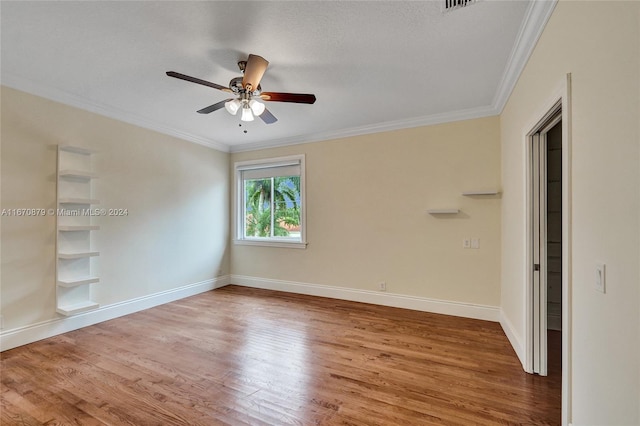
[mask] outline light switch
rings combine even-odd
[[[606,264],[596,264],[595,280],[594,284],[594,288],[599,292],[606,293]]]
[[[474,249],[479,249],[480,247],[480,245],[479,238],[472,238],[471,241],[471,248]]]

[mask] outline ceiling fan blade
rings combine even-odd
[[[243,79],[242,84],[246,90],[247,85],[251,85],[253,92],[257,89],[260,82],[268,66],[269,62],[260,56],[256,55],[250,54],[248,58],[247,62],[245,66]]]
[[[267,109],[265,108],[263,112],[259,117],[267,124],[272,124],[278,121],[276,117]]]
[[[171,71],[166,72],[167,76],[176,78],[195,83],[214,88],[223,91],[231,93],[233,92],[229,88],[210,82],[197,78],[189,76],[179,73]]]
[[[231,99],[226,99],[197,111],[198,113],[203,114],[208,114],[224,107],[226,102],[233,100]]]
[[[300,103],[311,104],[315,103],[316,99],[315,95],[311,94],[289,93],[267,92],[263,92],[260,96],[264,101],[287,102]]]

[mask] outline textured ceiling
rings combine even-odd
[[[443,13],[441,2],[433,1],[229,1],[146,1],[50,2],[4,1],[0,4],[2,61],[1,76],[2,84],[192,141],[232,151],[318,140],[488,115],[499,114],[555,3],[551,1],[480,1],[464,8]],[[236,64],[250,53],[261,55],[271,62],[261,84],[264,91],[314,93],[318,101],[312,105],[267,102],[268,109],[280,120],[271,126],[259,120],[244,124],[223,109],[204,116],[194,111],[229,97],[224,92],[165,76],[166,71],[175,71],[227,86],[230,79],[241,75]]]

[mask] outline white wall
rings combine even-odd
[[[306,154],[308,245],[307,250],[232,245],[232,270],[237,283],[251,284],[245,277],[272,280],[265,287],[282,281],[315,285],[339,287],[334,291],[315,293],[386,303],[392,298],[392,294],[407,296],[404,301],[422,298],[497,308],[499,304],[500,236],[500,197],[463,197],[462,191],[500,187],[499,121],[497,117],[480,119],[272,149],[232,154],[232,161],[300,154]],[[426,214],[427,208],[461,208],[460,215],[437,217]],[[480,250],[462,249],[463,237],[480,238]],[[379,281],[386,281],[388,292],[377,297],[364,292],[376,292]],[[288,289],[307,292],[309,287],[291,285]]]
[[[640,425],[640,273],[637,262],[640,257],[640,134],[638,123],[640,115],[639,96],[640,66],[640,2],[577,2],[561,1],[557,6],[501,116],[502,168],[504,195],[502,210],[502,308],[518,339],[525,340],[524,289],[526,268],[525,253],[525,167],[524,136],[568,72],[572,75],[572,215],[572,286],[573,309],[572,372],[572,420],[574,425]],[[599,261],[607,264],[607,294],[598,293],[593,287],[595,266]]]
[[[102,208],[128,208],[128,217],[97,217],[94,222],[102,227],[93,236],[93,249],[102,252],[95,265],[102,282],[93,286],[93,299],[104,306],[111,306],[200,283],[212,283],[217,277],[229,274],[228,240],[229,236],[229,154],[164,135],[11,89],[2,86],[1,172],[1,208],[54,208],[56,201],[56,144],[64,143],[94,148],[99,151],[94,157],[93,169],[100,177],[94,181],[94,198],[100,199]],[[4,216],[1,223],[2,264],[0,294],[5,336],[15,330],[61,319],[55,311],[55,221],[54,216],[17,218]]]

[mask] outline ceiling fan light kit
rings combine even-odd
[[[255,116],[260,116],[266,109],[265,105],[253,99],[249,100],[245,99],[232,99],[227,101],[224,105],[226,110],[232,115],[237,115],[238,110],[242,109],[241,118],[242,121],[253,121]]]
[[[268,92],[263,92],[260,83],[269,63],[263,58],[257,55],[250,54],[247,61],[239,61],[238,66],[244,76],[233,78],[230,82],[228,88],[220,85],[172,71],[166,72],[168,76],[203,85],[238,95],[238,98],[222,101],[197,111],[202,114],[207,114],[224,107],[230,114],[235,115],[241,109],[241,121],[253,121],[255,116],[259,116],[267,124],[272,124],[278,121],[272,113],[268,111],[263,103],[257,101],[254,97],[258,98],[264,101],[313,104],[316,100],[315,95],[311,94]]]
[[[248,106],[243,106],[242,110],[241,119],[241,120],[246,122],[255,120],[251,110]]]
[[[263,113],[266,108],[267,107],[263,104],[253,99],[249,101],[249,106],[254,115],[259,116]]]
[[[225,103],[225,108],[231,115],[235,115],[239,109],[240,109],[241,105],[240,101],[237,99],[233,99],[228,101]]]

